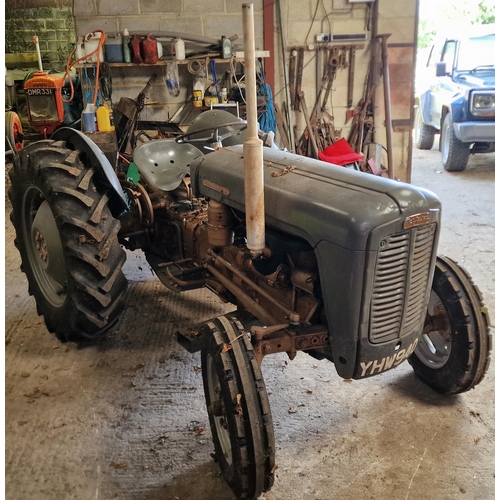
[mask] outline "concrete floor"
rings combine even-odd
[[[126,297],[127,307],[116,330],[97,345],[80,348],[74,344],[61,344],[48,333],[27,293],[27,283],[19,268],[19,256],[13,245],[13,228],[6,216],[6,335],[5,362],[6,498],[10,500],[114,499],[139,500],[229,500],[233,498],[210,455],[213,450],[204,401],[199,355],[188,354],[174,341],[176,331],[230,309],[207,291],[193,291],[177,297],[159,283],[140,253],[131,254],[125,268],[130,284]],[[482,384],[468,394],[442,398],[417,380],[407,362],[388,373],[364,381],[346,382],[338,377],[332,364],[301,354],[291,363],[285,355],[268,356],[262,364],[275,425],[277,471],[275,485],[263,498],[274,500],[394,499],[409,500],[488,500],[494,498],[494,363]],[[494,323],[494,155],[474,156],[466,172],[451,174],[442,171],[437,150],[428,152],[414,151],[413,182],[435,191],[444,202],[443,227],[440,250],[467,268],[481,289]]]

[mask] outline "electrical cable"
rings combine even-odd
[[[307,44],[307,40],[311,31],[317,14],[319,6],[321,0],[317,0],[315,11],[309,29],[305,38],[304,44],[308,45]]]
[[[112,78],[111,69],[108,63],[104,62],[101,66],[101,75],[99,81],[99,85],[101,93],[103,99],[107,101],[111,101],[112,91]]]
[[[346,14],[350,14],[353,10],[354,8],[354,4],[352,4],[350,8],[351,9],[337,9],[328,13],[326,13],[326,8],[325,11],[326,14],[321,21],[321,32],[323,32],[323,25],[325,18],[328,22],[330,28],[329,31],[330,34],[332,32],[329,17],[330,16],[335,14],[336,15],[342,14],[342,15]]]
[[[196,75],[201,74],[199,73],[205,72],[205,67],[204,62],[203,62],[199,60],[190,60],[187,65],[187,69],[189,73]]]
[[[323,22],[326,16],[328,23],[329,30],[328,28],[328,33],[332,33],[332,27],[329,19],[328,18],[328,13],[325,6],[324,1],[325,0],[321,0],[322,6],[325,13],[325,17],[322,19],[321,26],[321,32],[323,32]]]
[[[239,80],[236,75],[236,69],[234,64],[236,60],[236,59],[233,55],[230,60],[230,71],[231,87],[233,86],[232,82],[234,78],[234,82],[238,88],[239,92],[241,98],[243,103],[246,104],[245,94],[243,87],[242,89],[241,83],[244,79],[244,75]]]

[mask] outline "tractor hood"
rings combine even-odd
[[[367,250],[369,235],[375,226],[384,225],[420,213],[441,207],[434,193],[400,182],[378,177],[287,152],[264,148],[264,167],[266,224],[283,231],[303,238],[314,248],[321,241],[326,240],[345,249],[361,251]],[[196,159],[191,164],[192,184],[195,196],[203,196],[226,204],[244,212],[244,180],[243,147],[239,145],[225,148]]]
[[[332,358],[340,376],[346,378],[360,378],[367,375],[362,369],[362,364],[390,356],[398,349],[410,354],[422,329],[434,266],[439,228],[440,202],[433,193],[404,183],[375,176],[285,152],[264,148],[263,156],[264,164],[266,232],[273,228],[307,241],[314,250],[318,265],[322,298],[324,303],[332,350]],[[416,319],[409,329],[388,337],[377,337],[372,331],[372,298],[381,274],[377,274],[379,254],[384,257],[390,254],[389,261],[398,265],[389,269],[389,280],[398,278],[399,268],[409,269],[413,263],[412,252],[419,252],[418,262],[425,256],[422,276],[415,274],[409,287],[403,286],[401,290],[414,290],[417,285],[422,287],[415,295],[419,300],[411,302],[412,313]],[[231,146],[195,159],[191,165],[192,187],[196,196],[205,196],[244,212],[244,170],[242,146]],[[291,251],[293,245],[283,242],[288,248],[278,248],[282,251]],[[403,300],[410,301],[411,292]],[[402,241],[412,242],[408,247]],[[425,244],[422,254],[421,241]],[[400,299],[394,296],[394,304]]]

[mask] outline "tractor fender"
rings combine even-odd
[[[61,127],[50,138],[57,141],[61,140],[65,142],[70,149],[82,151],[86,156],[86,161],[98,172],[102,172],[111,190],[109,204],[110,209],[114,217],[120,216],[123,212],[128,210],[129,206],[126,198],[118,178],[112,166],[100,148],[89,138],[85,134],[78,130],[66,127]]]

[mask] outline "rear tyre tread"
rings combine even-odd
[[[119,221],[113,218],[107,204],[107,195],[93,180],[94,170],[83,165],[81,153],[66,148],[63,141],[44,140],[28,145],[16,158],[10,173],[12,184],[9,195],[13,208],[11,219],[16,230],[16,244],[21,253],[22,267],[27,276],[30,290],[36,299],[38,312],[44,317],[48,330],[55,333],[60,340],[80,340],[95,339],[101,336],[116,322],[123,307],[123,297],[127,282],[121,270],[126,258],[118,240]],[[24,194],[35,187],[49,205],[60,235],[64,262],[67,269],[64,303],[58,308],[50,304],[37,282],[36,274],[32,270],[27,248],[30,243],[24,240],[29,222],[24,222]]]

